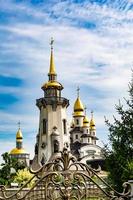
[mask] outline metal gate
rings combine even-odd
[[[130,184],[126,182],[123,185],[123,192],[119,193],[116,191],[109,185],[98,175],[98,171],[91,168],[87,165],[79,162],[70,154],[66,148],[64,148],[60,156],[56,157],[53,161],[46,164],[40,169],[37,171],[30,170],[34,175],[30,181],[29,181],[14,193],[12,195],[4,186],[0,186],[1,193],[0,200],[7,200],[5,199],[14,200],[70,200],[85,200],[92,199],[90,200],[117,199],[129,199],[131,190]],[[24,190],[31,181],[34,182],[32,187],[30,189]]]

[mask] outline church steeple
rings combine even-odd
[[[95,121],[94,120],[93,111],[91,111],[91,115],[90,126],[90,130],[96,130]]]
[[[36,104],[38,107],[40,111],[39,130],[38,132],[36,145],[35,152],[37,159],[39,163],[43,163],[47,161],[58,151],[62,150],[65,144],[70,142],[69,141],[69,136],[67,127],[67,123],[66,110],[69,105],[69,100],[63,97],[62,96],[61,92],[63,88],[62,84],[60,83],[56,80],[57,76],[55,68],[53,52],[53,43],[54,41],[52,37],[50,42],[51,48],[50,63],[48,75],[48,81],[43,84],[42,89],[44,92],[44,97],[37,99]]]
[[[52,37],[51,39],[51,43],[50,41],[51,48],[50,63],[49,71],[48,75],[49,79],[47,83],[44,83],[42,87],[41,86],[42,90],[46,91],[45,92],[45,95],[46,97],[51,96],[61,96],[61,93],[57,91],[61,91],[63,88],[62,84],[59,83],[56,79],[57,79],[57,75],[56,73],[54,61],[53,50],[53,43],[54,41]]]
[[[73,116],[76,117],[84,116],[84,107],[80,99],[79,93],[80,89],[78,86],[77,91],[77,98],[74,105],[74,111]]]
[[[51,43],[50,41],[51,49],[50,61],[49,74],[48,72],[49,80],[49,81],[53,81],[56,80],[56,76],[57,76],[55,68],[54,60],[53,49],[53,45],[54,41],[52,37],[51,39]]]

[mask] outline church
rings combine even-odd
[[[104,159],[102,153],[102,148],[97,145],[96,142],[98,139],[96,136],[96,128],[94,120],[93,112],[91,112],[91,117],[90,122],[86,113],[86,109],[83,104],[80,98],[79,92],[79,88],[76,90],[78,91],[77,98],[74,105],[73,115],[72,117],[73,119],[71,125],[69,125],[67,116],[66,112],[69,105],[69,100],[62,96],[63,85],[57,80],[57,75],[55,67],[53,49],[53,39],[51,39],[51,48],[50,63],[48,75],[48,81],[43,83],[41,88],[43,91],[43,97],[36,100],[36,104],[40,112],[39,121],[39,128],[38,133],[36,137],[35,154],[33,161],[33,163],[37,163],[41,165],[52,159],[56,155],[61,151],[62,151],[64,147],[67,147],[74,156],[80,161],[86,163],[92,162],[101,163]]]
[[[51,48],[50,63],[48,75],[48,81],[46,81],[42,84],[41,88],[43,92],[43,96],[36,100],[36,105],[40,111],[39,122],[39,127],[38,132],[36,136],[35,153],[33,160],[32,165],[34,169],[40,167],[45,163],[51,160],[62,151],[64,147],[68,148],[71,153],[80,161],[87,164],[103,162],[104,159],[102,153],[102,148],[95,143],[98,139],[96,136],[96,127],[94,119],[93,112],[91,112],[91,117],[90,122],[86,113],[86,109],[81,101],[78,87],[77,92],[77,97],[73,107],[72,122],[69,126],[67,115],[66,112],[69,105],[69,100],[62,96],[63,85],[57,80],[57,75],[55,67],[54,59],[53,44],[54,40],[51,38]],[[17,146],[16,148],[22,150],[22,146],[23,145],[18,145],[18,141],[22,143],[22,133],[20,134],[16,134],[21,136],[21,138],[16,136]],[[11,156],[24,157],[17,149],[17,155],[13,150],[10,152]],[[25,159],[29,155],[25,153]],[[20,129],[17,131],[20,132]],[[21,146],[21,148],[17,147]]]

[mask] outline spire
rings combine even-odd
[[[93,115],[93,111],[91,111],[91,117],[90,124],[90,128],[91,130],[95,130],[96,129]]]
[[[80,99],[79,94],[80,89],[81,88],[77,87],[77,98],[74,105],[74,116],[84,116],[83,110],[84,112],[84,107]]]
[[[53,50],[53,45],[54,41],[52,37],[51,40],[50,44],[51,48],[51,52],[50,61],[50,66],[48,75],[49,77],[49,81],[54,80],[56,80],[56,74],[54,61]]]
[[[77,96],[79,99],[79,93],[80,89],[78,85],[77,90]]]
[[[16,140],[22,140],[23,138],[22,133],[20,128],[20,124],[21,124],[19,120],[18,125],[18,130],[16,134]]]
[[[86,105],[84,108],[85,114],[86,117],[86,112],[87,108]]]
[[[63,88],[63,87],[56,79],[57,76],[54,63],[53,49],[53,45],[54,41],[52,37],[51,39],[50,46],[51,46],[51,50],[50,63],[49,71],[48,75],[49,79],[48,82],[43,84],[41,88],[41,89],[45,91],[45,90],[53,88],[55,88],[59,90],[62,90]]]
[[[83,126],[85,127],[89,127],[89,120],[86,114],[87,107],[85,106],[84,108],[85,112],[85,116],[83,120]]]

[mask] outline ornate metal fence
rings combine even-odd
[[[53,161],[46,164],[40,169],[37,171],[30,170],[34,175],[30,181],[29,181],[14,193],[13,194],[9,194],[7,189],[3,186],[0,186],[1,191],[2,195],[0,196],[0,200],[7,200],[5,199],[14,200],[70,200],[83,200],[94,199],[92,200],[101,199],[99,200],[108,199],[129,199],[130,193],[131,188],[129,183],[123,183],[123,192],[119,193],[110,186],[98,175],[98,171],[91,168],[87,165],[76,161],[76,159],[64,148],[63,152],[61,152],[61,156],[55,158]],[[25,189],[31,181],[33,184],[31,188],[27,190],[23,190]]]

